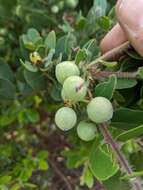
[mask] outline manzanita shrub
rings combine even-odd
[[[42,190],[53,189],[70,190],[90,189],[121,190],[143,190],[143,143],[142,139],[143,129],[143,58],[139,56],[128,42],[102,55],[100,51],[100,42],[102,38],[116,22],[116,18],[114,8],[115,2],[111,0],[95,0],[93,1],[81,0],[0,0],[0,120],[0,130],[1,134],[0,143],[0,190],[29,190],[33,189]]]

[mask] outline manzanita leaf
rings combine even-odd
[[[24,61],[20,60],[21,63],[25,68],[26,69],[31,72],[37,72],[38,71],[38,67],[37,69],[36,65],[34,65],[27,61],[23,62]]]
[[[41,45],[43,41],[42,38],[37,30],[33,28],[30,28],[27,33],[27,34],[22,35],[21,39],[22,39],[23,42],[25,47],[30,50],[34,51],[38,45],[39,47],[40,43]]]
[[[28,40],[32,42],[34,43],[32,44],[36,44],[38,42],[36,41],[42,40],[42,39],[39,33],[36,29],[32,28],[30,28],[27,33]]]
[[[98,84],[95,88],[95,96],[100,96],[105,97],[109,99],[111,99],[113,96],[113,94],[115,90],[117,83],[117,79],[115,75],[114,75],[110,76],[110,77],[107,82],[105,82]]]
[[[82,48],[86,50],[87,58],[87,59],[91,61],[91,59],[93,56],[97,56],[99,54],[100,50],[100,49],[98,45],[97,41],[94,37],[93,39],[91,39],[84,44]]]
[[[127,51],[127,54],[132,58],[138,60],[142,60],[143,59],[142,56],[140,56],[137,52],[133,51],[129,50],[131,51]]]
[[[15,96],[15,87],[12,82],[6,79],[2,79],[1,77],[0,82],[0,101],[7,100],[13,100]]]
[[[53,57],[55,53],[55,49],[51,49],[49,52],[49,53],[45,61],[45,68],[47,68],[52,62]]]
[[[35,46],[33,42],[28,39],[27,35],[23,34],[20,39],[26,49],[27,48],[29,50],[34,51],[35,50]]]
[[[89,187],[87,188],[92,188],[94,184],[94,177],[90,169],[87,164],[86,164],[83,170],[82,176],[80,178],[80,184],[81,186],[86,185]]]
[[[11,69],[8,64],[6,64],[1,58],[0,61],[0,78],[3,78],[8,80],[12,82],[14,81],[14,75]]]
[[[51,31],[48,35],[45,40],[45,45],[47,49],[55,49],[56,47],[56,35],[54,31]]]
[[[91,150],[91,154],[89,160],[89,162],[91,170],[96,178],[101,181],[104,181],[108,179],[114,175],[115,175],[119,168],[119,166],[115,163],[112,161],[111,156],[112,155],[105,153],[99,146],[97,149],[93,149]]]
[[[27,109],[26,108],[25,113],[28,119],[31,123],[37,123],[40,119],[40,117],[38,111],[37,111],[33,109]]]
[[[93,33],[94,32],[96,27],[92,27],[94,26],[97,26],[97,20],[103,16],[107,15],[106,14],[107,6],[107,1],[105,0],[94,0],[94,4],[90,10],[89,11],[87,17],[87,22],[86,26],[87,32]]]
[[[143,135],[143,125],[142,125],[140,126],[139,126],[135,128],[129,130],[122,133],[118,136],[117,135],[117,140],[124,141],[126,141],[134,138],[141,137],[139,136]]]
[[[111,23],[109,17],[105,16],[104,16],[100,18],[98,22],[98,23],[100,26],[102,28],[106,30],[109,30]]]
[[[110,178],[110,179],[103,182],[104,186],[108,189],[106,190],[130,190],[131,188],[129,182],[130,181],[125,180],[121,180],[121,174],[122,176],[121,172],[118,172],[117,174]]]
[[[137,80],[135,79],[124,79],[118,78],[117,83],[116,89],[126,89],[131,88],[135,86],[136,86],[137,82]]]
[[[34,73],[29,71],[25,69],[24,72],[24,76],[26,81],[30,86],[32,89],[36,91],[43,90],[46,88],[46,82],[45,78],[41,72],[38,72]]]
[[[78,64],[82,61],[86,59],[87,55],[86,50],[84,49],[79,49],[76,55],[75,62],[77,64]]]
[[[70,54],[72,50],[72,48],[76,47],[77,41],[76,36],[71,33],[67,33],[69,34],[62,36],[64,37],[59,38],[59,40],[57,41],[56,50],[57,57],[58,56],[62,53],[66,58],[69,54],[70,56]]]
[[[112,120],[112,125],[115,127],[126,130],[132,129],[138,126],[143,124],[143,111],[139,110],[135,110],[127,108],[120,108],[116,110],[115,110]]]

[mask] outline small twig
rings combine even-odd
[[[117,157],[119,162],[123,169],[127,174],[132,175],[133,172],[132,169],[129,164],[127,160],[120,150],[119,146],[118,145],[115,140],[114,140],[112,136],[108,130],[108,128],[107,124],[103,123],[105,124],[100,124],[99,126],[102,133],[106,142],[112,147],[112,149],[115,153]],[[133,190],[142,190],[142,187],[140,182],[138,178],[133,178],[135,179],[130,180],[131,184],[132,184]]]
[[[137,72],[128,72],[114,71],[116,72],[112,71],[114,72],[108,71],[100,71],[93,68],[91,68],[90,71],[92,75],[93,78],[95,79],[106,78],[112,75],[116,75],[118,78],[129,79],[139,79],[138,75],[137,77]]]
[[[100,57],[93,61],[88,65],[88,68],[91,67],[96,64],[101,60],[108,61],[115,58],[116,57],[120,55],[124,52],[130,48],[130,42],[128,41],[119,46],[111,50],[104,54]]]
[[[88,88],[88,92],[87,90],[90,101],[92,98],[93,100],[93,96],[90,90]]]
[[[49,160],[49,162],[51,166],[55,172],[65,184],[67,188],[67,190],[72,190],[71,184],[70,184],[68,180],[64,175],[59,169],[56,165],[55,162],[54,162],[51,160]]]
[[[48,161],[54,171],[64,183],[66,185],[66,189],[69,190],[73,190],[71,185],[68,180],[60,170],[57,166],[56,164],[53,160],[53,158],[49,157]],[[48,143],[48,139],[46,134],[45,134],[36,127],[28,126],[29,129],[40,138],[44,146],[46,146]]]

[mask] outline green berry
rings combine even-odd
[[[112,118],[113,114],[113,108],[111,102],[107,99],[103,97],[97,97],[93,99],[92,99],[90,103],[88,104],[87,109],[88,116],[90,120],[96,123],[101,123],[109,121]]]
[[[79,123],[77,127],[77,133],[80,138],[81,139],[85,141],[90,141],[94,139],[96,135],[97,131],[96,129],[96,125],[92,123],[83,121]]]
[[[59,109],[56,113],[55,118],[55,122],[58,128],[59,127],[61,130],[66,131],[67,131],[74,127],[77,121],[77,117],[75,111],[72,109],[67,107],[63,107]]]
[[[66,79],[71,76],[79,76],[80,74],[79,70],[77,66],[74,62],[70,61],[67,61],[59,63],[56,67],[56,77],[58,81],[59,81],[62,85],[65,80]]]
[[[52,13],[57,14],[59,11],[59,7],[55,5],[54,4],[51,8]]]
[[[81,77],[77,76],[72,76],[68,78],[67,78],[64,83],[63,86],[62,93],[66,99],[67,100],[74,102],[76,102],[84,100],[85,97],[87,92],[87,87],[84,80]]]
[[[66,5],[71,8],[76,8],[76,7],[78,4],[78,0],[66,0]]]

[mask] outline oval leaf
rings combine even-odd
[[[143,111],[138,110],[134,110],[126,108],[120,108],[116,110],[115,110],[112,120],[112,125],[118,128],[126,130],[132,129],[138,126],[143,124]]]
[[[97,85],[95,89],[95,96],[100,96],[105,97],[109,99],[111,99],[113,96],[113,94],[115,90],[117,84],[117,80],[116,76],[112,75],[114,76],[111,76],[107,82],[104,82]]]
[[[124,79],[118,78],[117,83],[116,89],[126,89],[131,88],[135,86],[136,86],[137,82],[137,80],[135,79]]]
[[[117,138],[117,140],[124,141],[130,140],[130,139],[138,137],[142,135],[143,135],[143,125],[139,126],[130,130],[124,132],[120,134]]]
[[[3,100],[1,101],[6,100],[13,100],[15,96],[15,87],[9,80],[5,79],[0,79],[0,100]]]
[[[56,35],[54,31],[51,31],[48,35],[45,40],[45,45],[47,49],[55,49],[56,45]]]
[[[25,60],[25,64],[21,59],[20,61],[21,63],[25,68],[26,69],[31,72],[37,72],[38,70],[38,69],[34,64],[33,66],[30,62],[26,61]]]
[[[102,150],[101,148],[97,148],[96,150],[92,150],[90,157],[90,166],[91,170],[97,179],[101,181],[104,181],[108,179],[114,175],[115,175],[119,168],[119,166],[113,162],[112,163],[111,156],[112,155],[109,155],[103,151]]]
[[[28,71],[25,69],[24,72],[24,76],[26,81],[30,86],[33,90],[37,91],[44,90],[46,87],[46,82],[45,78],[41,72],[37,72],[35,73]]]

